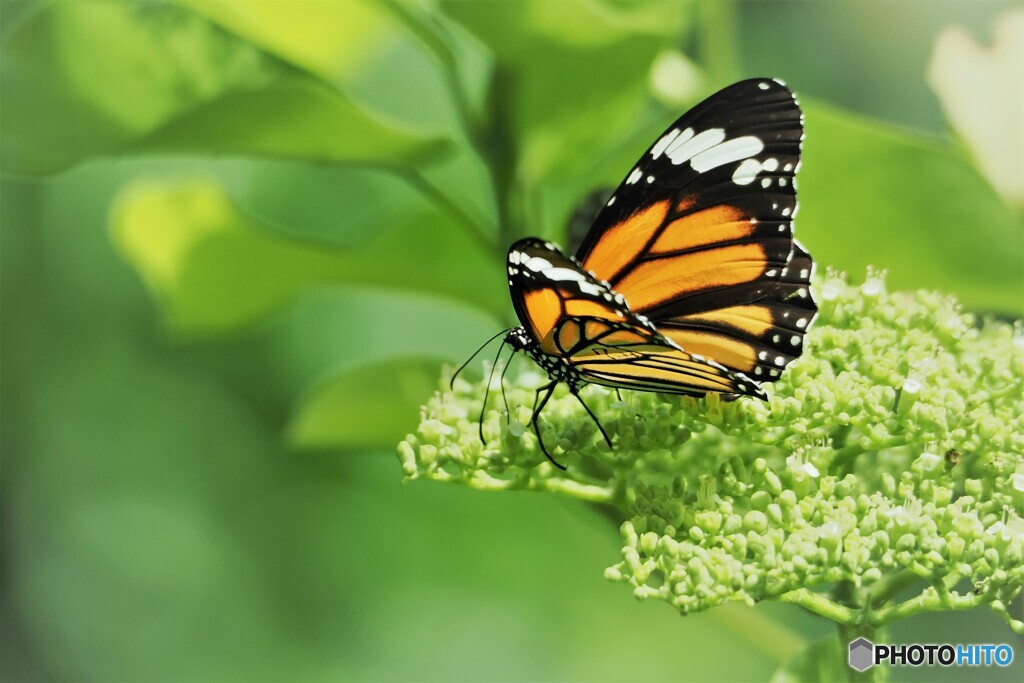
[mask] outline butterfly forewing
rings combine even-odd
[[[780,81],[753,79],[730,86],[690,110],[653,143],[610,198],[576,255],[584,267],[624,297],[631,310],[646,317],[667,337],[686,351],[704,356],[761,381],[771,381],[802,351],[803,335],[817,311],[808,288],[812,265],[808,254],[793,241],[791,221],[797,210],[795,180],[803,134],[802,114],[791,92]]]

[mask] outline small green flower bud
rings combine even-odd
[[[888,472],[883,472],[881,476],[881,490],[886,497],[893,498],[896,494],[896,482],[894,477]]]
[[[743,519],[743,526],[747,529],[759,533],[763,533],[767,530],[768,524],[768,520],[765,514],[757,510],[752,510],[745,515]]]
[[[764,477],[766,486],[769,492],[776,496],[780,494],[783,490],[782,484],[778,476],[772,471],[770,470],[765,473]]]
[[[922,384],[917,380],[908,378],[903,381],[897,393],[897,402],[896,409],[898,414],[903,415],[907,415],[918,401],[922,390]]]
[[[911,465],[911,470],[920,476],[928,477],[944,473],[944,459],[939,455],[934,453],[926,452],[920,455]]]
[[[723,518],[721,513],[713,510],[700,511],[695,516],[695,520],[700,529],[709,534],[716,534],[722,526]]]
[[[753,494],[750,499],[751,505],[755,510],[765,510],[772,501],[771,495],[767,492],[762,490],[763,491],[758,491]]]
[[[657,544],[658,538],[659,538],[657,534],[653,532],[647,532],[640,535],[640,549],[644,551],[647,555],[652,554]]]
[[[907,533],[901,536],[898,540],[896,546],[897,550],[911,550],[917,545],[917,538],[912,534]]]
[[[862,579],[865,584],[870,584],[879,581],[882,577],[882,573],[880,569],[876,567],[871,567],[863,572]]]

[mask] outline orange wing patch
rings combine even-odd
[[[573,317],[594,317],[620,321],[624,319],[621,313],[597,301],[582,299],[573,299],[566,302],[566,315]]]
[[[636,212],[604,233],[582,265],[599,278],[605,280],[610,280],[629,263],[642,252],[651,238],[662,225],[668,213],[669,201],[665,200],[653,204]]]
[[[550,333],[562,315],[562,303],[555,290],[546,288],[528,292],[524,297],[524,304],[529,317],[529,322],[537,339],[545,339]]]
[[[569,353],[571,349],[577,345],[581,338],[580,327],[574,320],[566,320],[559,328],[557,334],[557,342],[562,353]]]
[[[750,345],[727,336],[709,332],[701,332],[677,329],[664,329],[663,334],[678,344],[689,353],[697,354],[742,372],[750,372],[756,367],[756,350]]]
[[[664,257],[642,263],[631,271],[620,281],[612,284],[627,300],[633,310],[642,310],[662,302],[704,290],[740,284],[755,281],[764,273],[766,260],[765,250],[760,244],[752,243],[724,247],[672,257]]]
[[[641,329],[634,330],[628,329],[624,329],[615,331],[601,338],[601,343],[612,346],[637,345],[648,345],[652,343],[651,334],[645,330]]]
[[[738,208],[723,204],[699,211],[672,221],[664,230],[652,247],[652,253],[659,254],[696,248],[722,242],[738,240],[748,236],[754,232],[756,225]]]
[[[584,332],[586,337],[589,339],[595,339],[608,329],[608,325],[602,322],[593,320],[588,320],[585,324],[585,328]]]
[[[758,305],[745,305],[725,308],[705,313],[688,315],[677,319],[682,325],[691,322],[702,322],[729,326],[743,331],[755,336],[761,336],[773,327],[773,314],[767,307]]]

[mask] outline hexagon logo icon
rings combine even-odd
[[[861,636],[849,644],[848,661],[849,666],[859,672],[862,672],[874,665],[873,656],[874,644]]]

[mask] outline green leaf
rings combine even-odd
[[[962,151],[913,132],[859,117],[819,103],[805,104],[807,136],[799,180],[801,201],[796,234],[811,250],[818,262],[857,273],[872,265],[889,269],[889,285],[895,289],[928,288],[954,292],[970,310],[1024,313],[1024,241],[1020,221],[981,176]]]
[[[251,154],[278,157],[297,157],[308,161],[337,162],[392,160],[408,164],[418,164],[437,156],[447,148],[447,144],[439,140],[424,139],[381,124],[336,91],[316,81],[293,77],[257,90],[226,94],[204,106],[175,118],[162,127],[127,146],[126,151],[149,152],[179,152]],[[239,125],[239,119],[245,119],[245,125]]]
[[[247,0],[181,0],[183,4],[232,34],[342,90],[363,108],[416,129],[452,136],[460,125],[451,92],[438,59],[420,39],[382,2],[349,2],[344,0],[294,3],[264,2],[255,3]]]
[[[371,212],[364,223],[353,224],[350,229],[373,232],[373,238],[364,248],[338,249],[277,236],[237,210],[218,181],[209,178],[167,183],[152,180],[136,182],[125,189],[117,201],[112,216],[112,237],[123,256],[136,268],[163,305],[165,319],[174,332],[188,336],[222,334],[256,320],[313,287],[326,284],[370,284],[409,288],[456,297],[496,313],[507,309],[503,271],[498,260],[470,232],[453,227],[454,221],[438,211],[407,214],[400,225],[378,225]]]
[[[419,162],[439,151],[442,143],[376,119],[320,80],[247,43],[188,10],[170,4],[50,3],[16,25],[0,47],[0,88],[4,93],[4,134],[0,148],[0,165],[4,170],[22,173],[45,173],[61,170],[92,156],[122,152],[175,151],[285,155],[318,160],[378,160]]]
[[[298,447],[361,449],[382,446],[393,443],[416,426],[418,412],[424,397],[430,394],[437,385],[438,361],[423,359],[400,359],[364,366],[323,382],[304,396],[294,412],[287,429],[288,442]],[[388,391],[382,392],[381,387],[387,387]]]
[[[214,168],[237,211],[268,231],[301,240],[350,249],[368,247],[384,233],[405,222],[409,215],[433,211],[433,203],[398,174],[384,169],[360,166],[312,164],[294,161],[265,159],[261,160],[228,160],[217,162]]]
[[[433,164],[417,169],[436,194],[463,213],[481,234],[489,236],[496,232],[496,204],[487,169],[467,140],[466,119],[479,116],[487,91],[492,64],[488,52],[466,30],[436,14],[421,16],[413,5],[394,6],[383,3],[326,2],[281,4],[226,1],[187,0],[187,4],[220,26],[290,64],[298,65],[342,90],[362,111],[373,112],[378,118],[451,141],[443,158],[431,159]],[[359,133],[338,125],[334,130],[351,144]]]
[[[594,182],[594,168],[601,167],[625,137],[629,139],[638,127],[650,126],[651,114],[648,79],[652,62],[662,50],[676,47],[679,31],[687,21],[690,4],[575,2],[531,2],[475,3],[445,2],[442,9],[470,30],[495,53],[496,75],[492,91],[490,132],[506,148],[497,150],[491,165],[512,178],[512,191],[524,194],[516,200],[526,207],[515,228],[529,234],[554,234],[562,227],[573,203],[590,189],[585,184]],[[628,171],[628,165],[612,172],[617,183]],[[501,165],[515,165],[503,171]]]
[[[370,287],[348,286],[311,291],[248,333],[224,340],[210,348],[217,368],[238,385],[244,394],[262,402],[272,412],[288,411],[296,403],[306,401],[333,379],[364,367],[414,359],[434,364],[434,385],[441,360],[454,363],[462,362],[483,342],[501,328],[494,317],[459,302],[414,292]],[[394,385],[382,380],[375,391],[388,395]]]
[[[819,681],[846,681],[854,671],[848,667],[845,654],[841,649],[835,636],[815,642],[789,660],[773,673],[770,683],[807,683]]]

